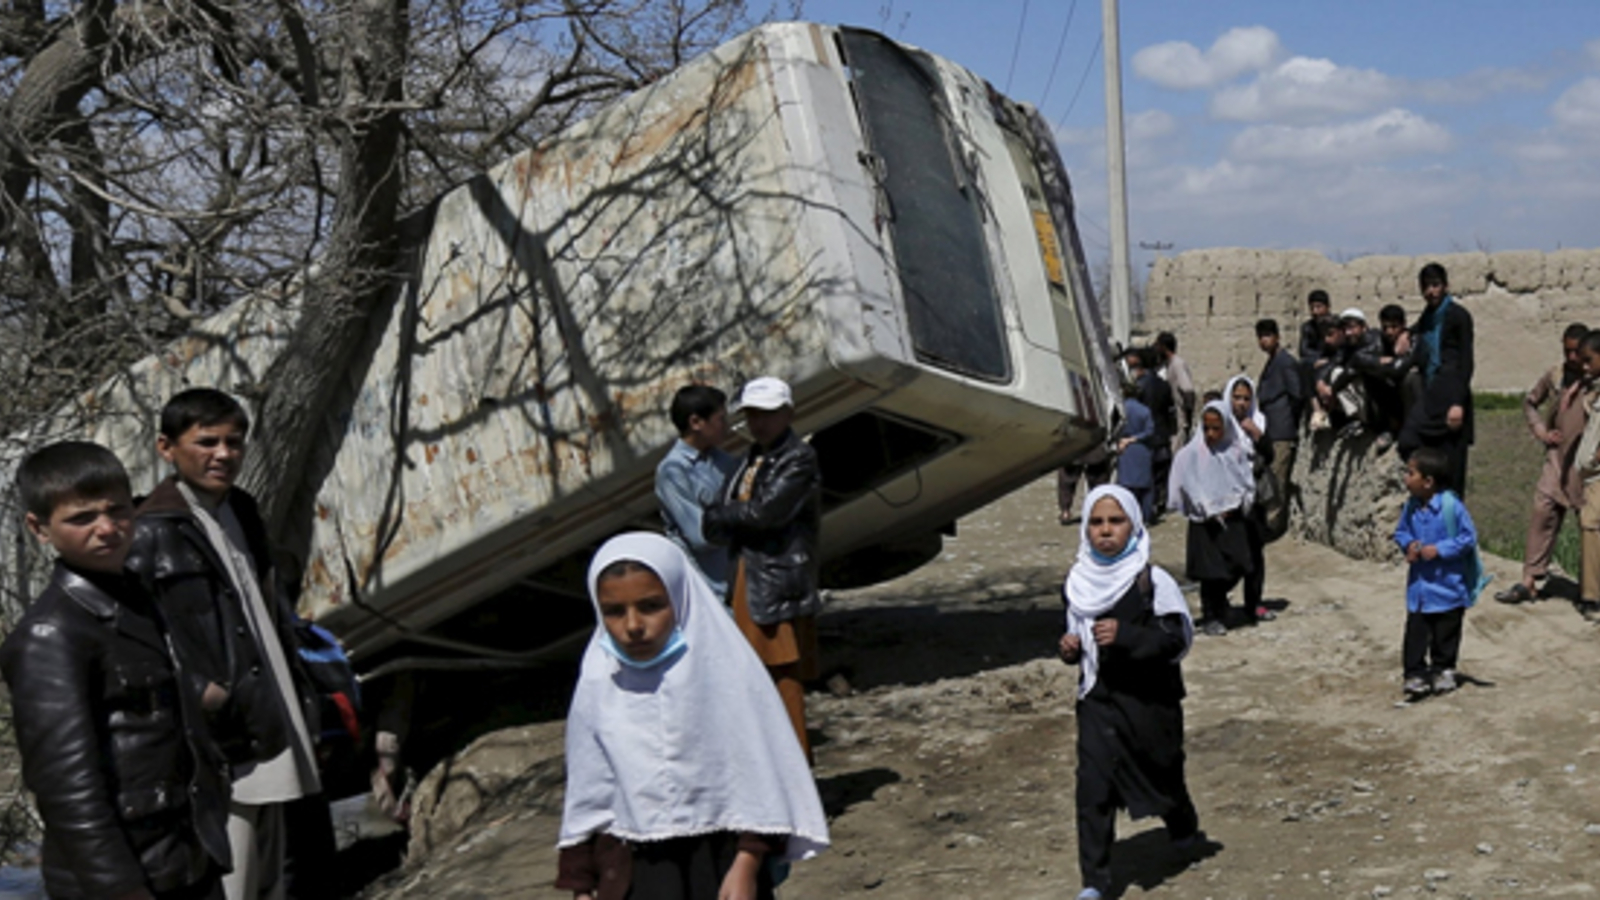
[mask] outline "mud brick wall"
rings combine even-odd
[[[1453,294],[1474,314],[1477,339],[1475,390],[1518,393],[1530,387],[1540,373],[1559,360],[1560,333],[1573,320],[1600,327],[1600,250],[1525,251],[1457,253],[1428,256],[1367,256],[1339,265],[1316,251],[1220,248],[1190,251],[1156,261],[1146,286],[1146,317],[1139,330],[1146,336],[1169,330],[1179,337],[1179,353],[1188,361],[1201,388],[1217,387],[1239,371],[1257,375],[1264,360],[1255,343],[1253,325],[1259,318],[1276,317],[1292,353],[1298,338],[1298,325],[1306,316],[1305,297],[1317,287],[1329,292],[1334,313],[1351,306],[1360,307],[1375,327],[1381,306],[1398,302],[1413,321],[1424,306],[1415,278],[1422,265],[1435,260],[1448,269]]]

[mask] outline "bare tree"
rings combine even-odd
[[[776,9],[751,10],[749,0],[541,0],[511,4],[486,0],[147,0],[137,3],[0,0],[0,375],[12,389],[0,396],[0,427],[8,432],[184,331],[190,322],[249,294],[300,295],[303,310],[288,350],[252,390],[259,434],[246,483],[265,487],[270,523],[280,530],[322,422],[373,317],[393,295],[406,220],[447,188],[548,136],[606,101],[650,82]]]

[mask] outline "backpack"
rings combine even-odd
[[[361,700],[359,681],[347,655],[335,636],[320,625],[295,617],[294,628],[300,664],[316,692],[320,712],[321,732],[312,737],[320,747],[331,748],[346,744],[352,747],[359,744],[361,735],[359,719]]]
[[[1477,545],[1474,543],[1463,570],[1464,580],[1468,587],[1468,606],[1473,605],[1493,576],[1485,571]],[[1445,491],[1442,496],[1442,509],[1447,535],[1452,539],[1456,538],[1459,532],[1458,522],[1460,501],[1453,491]]]

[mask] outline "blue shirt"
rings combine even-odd
[[[703,452],[698,451],[680,438],[656,468],[655,489],[667,535],[690,555],[718,597],[726,598],[729,557],[727,548],[707,542],[702,531],[703,508],[717,499],[726,480],[738,468],[738,460],[718,447]]]
[[[1153,445],[1157,439],[1154,418],[1146,405],[1136,398],[1124,398],[1124,408],[1126,416],[1124,427],[1118,438],[1132,438],[1136,441],[1120,452],[1117,462],[1117,482],[1120,486],[1139,489],[1149,488],[1154,485],[1153,472]]]
[[[1472,595],[1466,573],[1469,556],[1477,542],[1474,524],[1464,504],[1456,499],[1456,536],[1450,537],[1443,511],[1444,492],[1439,492],[1425,504],[1416,499],[1408,500],[1404,507],[1394,537],[1402,552],[1414,541],[1437,547],[1438,555],[1434,560],[1419,559],[1409,566],[1407,585],[1407,607],[1409,612],[1438,613],[1471,605]]]

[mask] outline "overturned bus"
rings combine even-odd
[[[1114,408],[1112,363],[1077,239],[1067,175],[1044,120],[960,66],[864,30],[782,22],[753,30],[438,199],[420,228],[411,271],[350,375],[351,387],[310,467],[319,482],[314,507],[281,538],[304,566],[300,609],[337,633],[369,676],[429,667],[519,666],[591,619],[581,580],[590,550],[618,529],[657,522],[653,469],[676,437],[666,411],[673,392],[694,380],[734,390],[754,375],[776,375],[794,386],[798,429],[817,449],[824,477],[824,578],[834,584],[865,583],[927,558],[956,518],[1049,471],[1102,441]],[[242,302],[98,392],[77,429],[118,449],[147,490],[159,476],[150,411],[183,385],[210,384],[233,391],[264,373],[297,319],[294,303]]]

